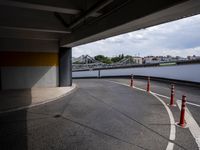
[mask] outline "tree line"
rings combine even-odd
[[[124,56],[124,54],[120,54],[120,55],[112,57],[108,57],[103,55],[98,55],[94,56],[94,59],[100,62],[107,64],[117,63],[118,62],[125,58],[132,58],[132,56],[128,55]],[[77,61],[76,61],[72,63],[75,64],[83,64],[87,62],[81,62]],[[86,63],[90,63],[90,61],[88,62]]]
[[[125,58],[129,58],[133,57],[129,55],[124,56],[124,54],[120,54],[120,55],[112,57],[107,57],[103,55],[98,55],[94,57],[95,60],[108,64],[119,62],[121,60]]]

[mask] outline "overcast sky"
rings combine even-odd
[[[98,41],[73,48],[73,57],[77,57],[87,54],[91,56],[99,55],[99,54],[107,56],[115,56],[121,54],[137,56],[160,55],[165,55],[180,56],[185,57],[189,55],[200,55],[200,14],[195,16],[179,20],[152,27],[137,31],[128,33]]]

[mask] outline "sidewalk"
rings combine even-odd
[[[34,88],[30,89],[14,90],[6,90],[0,91],[0,113],[2,113],[14,111],[23,109],[35,106],[46,103],[52,101],[53,101],[69,94],[76,88],[76,85],[74,84],[70,87],[64,87],[46,88]]]

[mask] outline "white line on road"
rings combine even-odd
[[[173,141],[175,140],[176,132],[175,121],[172,113],[168,106],[167,106],[163,100],[158,97],[155,93],[151,92],[151,94],[163,104],[168,113],[170,120],[170,133],[169,140]],[[166,149],[167,150],[173,150],[174,146],[174,143],[173,143],[169,141],[167,146]],[[130,87],[129,86],[129,85],[113,81],[111,81],[107,80],[110,82],[126,86]],[[146,91],[146,90],[136,87],[132,87],[141,91]]]
[[[168,99],[170,99],[170,97],[160,94],[153,92],[152,93],[157,95],[158,96]]]
[[[158,99],[164,106],[168,113],[170,120],[170,134],[169,139],[172,141],[176,140],[175,139],[176,133],[175,120],[171,111],[164,101],[160,98],[154,93],[151,93],[154,97]],[[174,143],[170,142],[169,141],[166,149],[167,150],[173,150],[174,147]]]
[[[170,97],[160,94],[153,92],[152,93],[157,95],[158,96],[168,99],[170,99]],[[200,105],[195,103],[190,102],[186,102],[187,104],[192,105],[198,107],[200,107]],[[176,99],[180,101],[182,100]],[[137,87],[136,89],[138,89]]]
[[[144,89],[133,86],[133,88],[138,89],[138,90],[146,92],[146,90]]]
[[[188,127],[190,131],[195,139],[196,142],[198,146],[198,149],[200,150],[200,128],[198,124],[193,117],[188,108],[186,108],[186,113],[185,117],[187,124]],[[158,98],[159,98],[158,96],[168,99],[169,99],[171,98],[165,95],[160,94],[153,92],[150,93],[152,94]],[[169,142],[167,148],[168,150],[172,148],[173,150],[173,143]],[[187,104],[195,106],[200,107],[200,105],[198,104],[193,103],[189,102],[187,102]],[[129,86],[129,85],[113,81],[109,81],[109,80],[107,81],[119,84],[126,86],[130,87]],[[181,100],[177,100],[176,102],[177,102],[179,109],[181,109]],[[132,87],[141,91],[147,91],[144,89],[142,89],[134,86]],[[169,110],[169,107],[165,108],[167,109],[168,108]],[[172,126],[171,120],[170,122]],[[171,126],[172,127],[170,128],[175,128],[173,127]],[[172,132],[174,132],[173,130]],[[169,112],[168,113],[169,115]],[[174,123],[175,125],[175,122]]]
[[[187,104],[195,106],[200,107],[200,105],[198,104],[193,103],[189,102],[187,102]]]
[[[186,108],[185,115],[185,119],[187,123],[187,125],[189,128],[189,129],[193,136],[194,137],[199,149],[200,150],[200,128],[196,121],[195,120],[187,107]],[[177,104],[180,110],[181,110],[181,100],[177,100]]]

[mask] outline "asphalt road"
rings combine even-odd
[[[178,84],[174,84],[175,86],[175,97],[176,101],[177,99],[181,100],[182,99],[182,95],[185,95],[186,97],[187,102],[194,104],[198,104],[195,106],[196,105],[187,104],[188,109],[189,109],[199,126],[200,126],[200,88],[191,86],[182,85]],[[150,83],[151,91],[154,92],[170,97],[171,89],[171,82],[167,83],[168,82],[151,81]],[[134,79],[134,85],[137,87],[144,89],[146,89],[147,84],[147,80],[141,79]],[[113,79],[109,79],[109,80],[118,82],[128,84],[130,84],[130,79],[124,78],[117,78]]]
[[[73,81],[78,85],[78,89],[73,93],[56,101],[28,109],[0,115],[0,150],[54,150],[126,150],[148,149],[153,150],[167,149],[166,148],[169,141],[170,125],[169,117],[165,108],[155,97],[150,94],[104,80],[99,79],[82,79]],[[174,149],[197,149],[197,146],[193,138],[187,129],[178,129],[177,136],[178,137],[175,141],[171,141],[175,145]],[[124,82],[128,81],[126,78]]]

